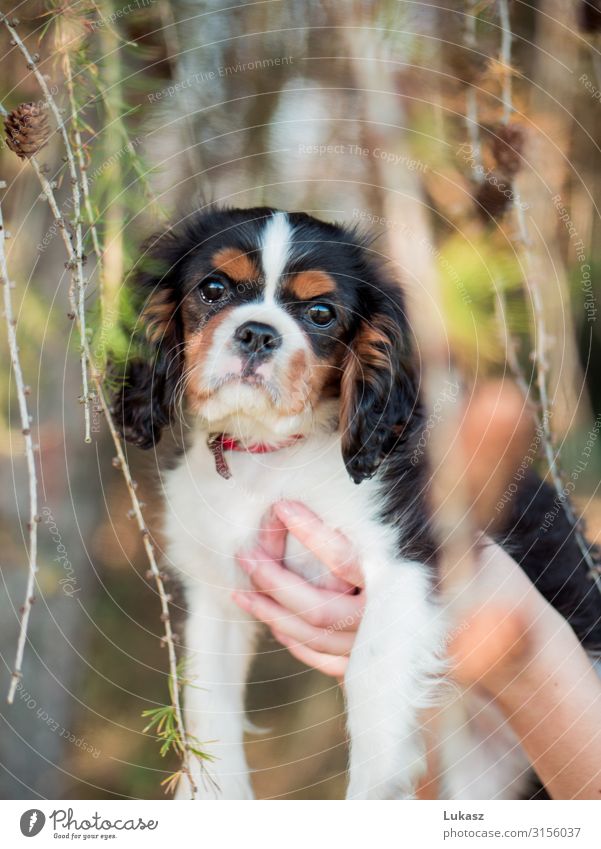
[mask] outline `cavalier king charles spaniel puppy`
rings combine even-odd
[[[419,372],[401,289],[365,239],[354,230],[318,220],[306,214],[257,208],[203,210],[148,242],[131,285],[141,329],[114,407],[124,437],[145,450],[156,446],[165,428],[178,426],[185,437],[175,462],[162,472],[168,560],[181,576],[187,598],[186,669],[185,715],[188,733],[210,746],[216,760],[211,766],[222,799],[252,798],[243,748],[245,683],[259,625],[234,604],[231,591],[249,589],[249,580],[236,563],[235,553],[253,543],[265,511],[281,498],[301,501],[352,542],[365,577],[366,607],[344,680],[351,754],[348,798],[411,798],[426,764],[419,711],[437,700],[444,670],[445,611],[436,591],[437,550],[427,507],[428,467],[417,446],[426,421],[419,393]],[[531,474],[508,505],[506,526],[496,539],[516,558],[543,594],[565,615],[587,649],[601,646],[601,603],[561,509],[545,534],[540,524],[554,504],[554,493]],[[442,798],[504,798],[530,795],[527,760],[504,723],[474,696],[455,696],[448,710],[442,750]],[[311,581],[325,582],[324,569],[298,542],[289,538],[285,564]],[[491,721],[470,721],[483,712]]]

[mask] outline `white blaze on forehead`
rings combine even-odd
[[[292,234],[292,228],[285,212],[277,212],[267,223],[263,236],[261,247],[261,257],[265,280],[264,300],[273,301],[278,283],[282,275],[288,258]]]

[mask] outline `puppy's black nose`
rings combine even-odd
[[[239,351],[244,354],[250,356],[258,356],[262,358],[267,358],[281,345],[282,339],[273,326],[255,321],[248,321],[237,328],[234,335]]]

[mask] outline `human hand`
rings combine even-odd
[[[254,547],[238,554],[238,564],[249,575],[253,589],[249,592],[234,592],[233,599],[244,610],[267,624],[275,637],[294,657],[326,674],[339,678],[343,677],[365,605],[363,578],[351,544],[342,533],[330,528],[306,506],[298,502],[284,501],[275,504],[264,518]],[[321,586],[316,586],[293,572],[284,562],[286,539],[289,533],[297,539],[323,563],[326,577]]]
[[[304,505],[297,502],[277,502],[262,521],[256,545],[238,555],[238,563],[251,579],[252,591],[232,594],[236,604],[269,626],[275,638],[298,659],[329,675],[343,678],[365,604],[364,581],[351,544],[341,533],[326,526],[323,521]],[[556,642],[556,632],[566,623],[540,595],[515,561],[490,539],[479,548],[476,573],[465,591],[463,607],[466,611],[449,635],[448,648],[452,677],[465,686],[480,685],[494,694],[525,671],[542,648]],[[292,534],[322,562],[331,577],[321,586],[314,585],[287,568],[284,559],[287,533]]]

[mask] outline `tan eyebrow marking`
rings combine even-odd
[[[235,281],[239,282],[258,279],[259,273],[258,269],[254,261],[247,254],[236,248],[232,247],[230,248],[222,248],[213,255],[212,259],[212,263],[215,268],[222,271]]]
[[[313,298],[331,293],[336,290],[336,284],[333,278],[325,272],[318,270],[308,270],[310,271],[299,272],[291,278],[288,284],[294,296],[301,300]]]

